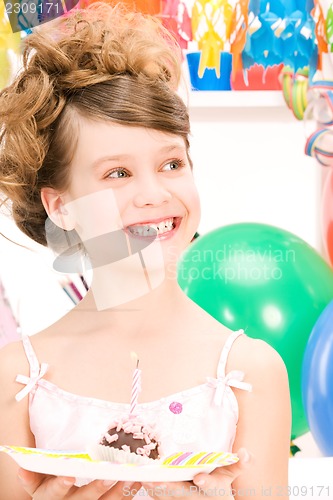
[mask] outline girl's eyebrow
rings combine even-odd
[[[92,164],[92,168],[94,169],[98,168],[101,164],[107,161],[113,162],[111,161],[113,161],[117,162],[127,160],[131,158],[132,156],[128,154],[119,154],[115,155],[110,155],[104,156],[95,160]],[[185,144],[180,144],[176,143],[178,144],[173,144],[162,147],[158,152],[160,154],[170,153],[174,151],[180,151],[184,153],[186,153],[186,149]]]
[[[185,144],[176,143],[178,144],[174,144],[168,145],[160,149],[160,152],[163,153],[168,153],[173,151],[176,150],[181,151],[179,150],[186,152],[186,149]]]
[[[94,169],[98,168],[101,164],[107,161],[115,161],[117,162],[126,160],[132,157],[130,156],[132,155],[125,154],[121,154],[119,155],[109,156],[111,155],[104,156],[95,160],[92,164],[92,168]]]

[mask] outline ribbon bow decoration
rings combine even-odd
[[[35,386],[40,379],[43,378],[46,373],[48,369],[48,364],[46,363],[42,363],[38,375],[34,377],[28,377],[20,374],[16,376],[16,381],[23,384],[27,384],[26,385],[15,397],[16,401],[21,401]]]
[[[237,370],[233,370],[225,376],[220,376],[217,378],[207,377],[207,381],[210,386],[216,389],[214,399],[214,404],[218,406],[222,405],[223,398],[226,386],[233,387],[249,391],[252,391],[252,385],[243,381],[244,377],[244,372]]]

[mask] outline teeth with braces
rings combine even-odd
[[[163,221],[157,224],[137,225],[129,226],[128,228],[131,233],[136,236],[151,236],[155,234],[155,232],[159,235],[172,230],[174,226],[174,219],[170,218]]]

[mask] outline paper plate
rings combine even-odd
[[[227,452],[179,452],[164,458],[151,465],[116,464],[104,461],[92,460],[86,452],[72,451],[74,452],[12,446],[0,446],[0,451],[7,453],[13,458],[20,467],[32,471],[52,475],[91,479],[143,482],[168,482],[192,480],[194,476],[200,472],[209,473],[217,467],[229,465],[238,462],[238,455]]]

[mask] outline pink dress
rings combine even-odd
[[[235,437],[238,418],[238,405],[232,387],[251,391],[251,385],[243,381],[244,373],[235,369],[226,374],[225,369],[229,352],[235,340],[244,333],[242,329],[231,333],[223,347],[217,369],[216,378],[208,377],[205,383],[154,401],[136,405],[137,413],[145,422],[154,423],[162,445],[162,454],[166,455],[179,451],[231,451]],[[20,400],[29,394],[29,406],[30,428],[35,437],[36,448],[70,450],[84,450],[98,442],[102,433],[106,431],[111,421],[129,412],[129,404],[118,403],[80,396],[66,391],[43,378],[48,368],[47,364],[39,363],[28,336],[23,336],[23,344],[30,366],[30,377],[18,375],[16,380],[26,386],[16,396],[16,400]]]

